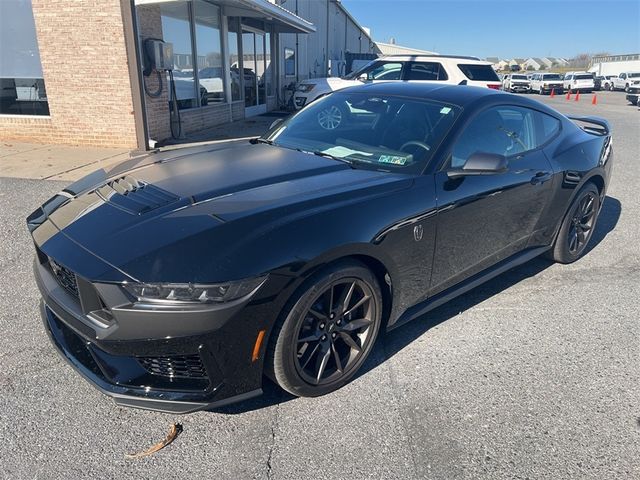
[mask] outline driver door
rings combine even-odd
[[[538,224],[547,205],[552,185],[552,168],[543,151],[539,146],[543,138],[536,134],[537,115],[545,115],[525,108],[512,106],[490,107],[477,115],[466,127],[455,142],[449,159],[435,177],[438,208],[436,248],[430,294],[436,294],[458,283],[525,248],[531,235],[540,228]],[[508,172],[485,175],[449,178],[446,171],[451,168],[462,168],[470,154],[482,152],[504,155],[509,161]]]

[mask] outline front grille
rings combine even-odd
[[[205,368],[199,355],[182,355],[184,356],[161,357],[147,357],[137,358],[140,365],[152,374],[166,377],[177,378],[203,378],[207,377]]]
[[[106,201],[122,209],[135,214],[142,214],[177,201],[178,197],[158,187],[127,175],[112,181],[97,189],[96,193]]]
[[[75,274],[71,271],[65,267],[59,264],[51,258],[49,258],[48,261],[50,269],[54,276],[58,282],[64,289],[75,297],[79,298],[78,286]]]

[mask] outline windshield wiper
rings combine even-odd
[[[250,143],[253,144],[257,144],[261,143],[263,144],[274,145],[274,144],[273,140],[271,140],[265,139],[261,137],[257,137],[250,140]]]
[[[314,155],[323,157],[346,163],[352,166],[353,168],[353,161],[340,157],[336,156],[320,151],[315,151],[307,152],[309,151],[299,150],[305,153],[311,153]]]

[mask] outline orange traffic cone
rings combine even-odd
[[[555,96],[555,89],[552,88],[550,95],[550,98],[554,98]]]
[[[575,97],[575,101],[579,101],[580,93],[580,91],[578,90]]]
[[[592,100],[592,105],[596,105],[597,103],[597,96],[598,95],[594,94]]]
[[[566,100],[570,100],[571,98],[571,90],[568,90],[566,97]]]

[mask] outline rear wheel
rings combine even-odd
[[[549,257],[553,260],[560,263],[571,263],[577,260],[582,256],[593,233],[596,223],[600,207],[600,198],[598,190],[593,183],[587,183],[576,196],[574,200],[569,208],[561,226],[552,249],[549,253]]]
[[[269,349],[266,366],[266,373],[285,390],[297,396],[319,396],[335,390],[346,384],[356,373],[371,352],[381,324],[382,316],[382,296],[379,284],[372,272],[358,262],[350,261],[336,264],[311,277],[289,303],[289,313],[276,325]]]

